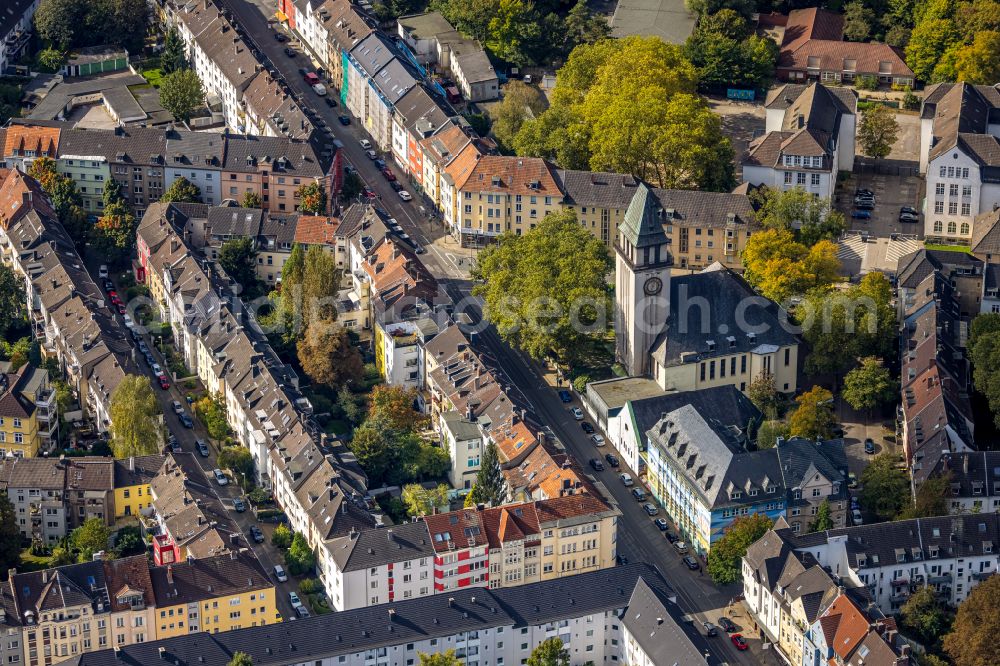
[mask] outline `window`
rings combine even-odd
[[[784,172],[784,182],[787,186],[788,185],[792,184],[792,180],[793,180],[791,172]]]
[[[961,215],[967,216],[971,214],[971,204],[967,202],[961,203]]]
[[[818,187],[820,184],[820,174],[819,174],[813,173],[815,174],[811,174],[811,185],[814,187]]]
[[[958,210],[958,206],[957,202],[949,202],[948,207],[948,215],[956,215]]]
[[[937,183],[935,187],[935,194],[938,196],[944,196],[945,192],[945,183]]]
[[[937,200],[934,204],[934,214],[943,214],[944,210],[944,204],[943,200]]]
[[[958,196],[959,190],[959,186],[956,184],[950,184],[949,187],[949,196],[954,197]]]
[[[970,227],[968,223],[962,223],[960,229],[960,234],[964,236],[969,234],[969,231]]]
[[[939,220],[934,222],[933,227],[935,233],[942,233],[943,231],[943,226],[942,222]]]
[[[939,177],[943,178],[946,177],[946,168],[945,166],[941,166],[939,172]]]
[[[806,174],[804,173],[797,173],[796,175],[796,179],[797,185],[805,185],[806,183]]]

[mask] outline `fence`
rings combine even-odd
[[[911,161],[887,159],[877,160],[860,156],[855,158],[853,173],[860,175],[870,175],[874,174],[907,177],[919,177],[919,168],[917,163]]]

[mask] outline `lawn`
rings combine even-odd
[[[925,243],[925,249],[930,250],[947,251],[962,252],[971,254],[971,249],[969,246],[957,245],[948,245]]]
[[[162,69],[156,68],[142,71],[142,76],[155,88],[159,88],[164,77]]]
[[[47,555],[45,556],[40,556],[32,554],[30,546],[21,552],[20,561],[18,568],[19,572],[28,572],[42,570],[51,567],[51,557]]]

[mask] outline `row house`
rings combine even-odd
[[[4,15],[0,16],[0,74],[6,74],[9,68],[27,51],[32,33],[34,14],[40,4],[40,0],[10,0],[5,9]]]
[[[447,168],[450,163],[468,150],[470,155],[483,153],[476,145],[474,133],[467,127],[453,119],[441,127],[432,135],[418,141],[417,147],[408,146],[407,154],[412,167],[408,170],[410,175],[419,185],[422,192],[439,211],[447,212],[453,206],[453,196],[445,180],[449,178]],[[422,170],[416,171],[412,166],[414,161],[419,161]],[[442,197],[447,189],[449,198],[447,204]]]
[[[899,637],[894,618],[886,618],[878,606],[869,604],[862,588],[845,588],[807,553],[796,552],[777,532],[770,531],[749,547],[741,563],[745,605],[757,629],[772,643],[787,662],[792,664],[815,663],[837,659],[837,663],[853,663],[854,657],[862,656],[865,663],[875,663],[887,666],[903,666],[909,663],[909,646]],[[867,649],[858,649],[864,643]]]
[[[414,181],[420,183],[423,189],[422,177],[424,173],[424,152],[421,142],[454,124],[445,108],[447,106],[427,87],[419,83],[407,91],[394,105],[394,112],[392,116],[392,129],[391,154],[394,162]]]
[[[131,456],[127,459],[114,459],[114,506],[116,519],[128,516],[137,516],[149,513],[153,498],[150,481],[157,476],[165,461],[165,454],[152,454],[143,456]]]
[[[59,415],[55,391],[50,384],[48,371],[27,363],[15,372],[9,372],[9,362],[2,362],[0,366],[0,457],[35,457],[41,452],[50,452],[58,441]]]
[[[114,482],[113,463],[111,459],[98,457],[50,458],[27,458],[13,457],[0,460],[0,489],[4,490],[14,506],[15,519],[22,536],[27,540],[49,546],[57,544],[73,530],[89,519],[96,518],[108,525],[113,524],[115,515],[113,486]]]
[[[920,168],[926,179],[925,227],[924,234],[929,242],[969,245],[973,236],[976,217],[995,209],[1000,201],[1000,92],[993,87],[958,82],[936,84],[928,87],[923,98],[921,111]]]
[[[344,84],[341,93],[347,107],[359,120],[381,150],[390,153],[392,146],[392,119],[395,107],[408,92],[418,86],[419,75],[408,61],[398,55],[394,44],[386,37],[378,33],[373,33],[346,52]]]
[[[742,181],[754,186],[765,186],[778,190],[801,189],[828,201],[832,199],[839,171],[853,171],[857,117],[857,93],[850,89],[831,87],[816,82],[808,84],[786,84],[769,92],[766,102],[766,134],[752,141],[742,159]]]
[[[76,251],[74,242],[59,222],[51,205],[37,182],[16,169],[2,173],[0,184],[0,204],[5,212],[0,224],[0,253],[4,262],[24,281],[27,308],[35,337],[40,341],[43,355],[56,359],[80,403],[99,431],[107,431],[110,424],[109,407],[111,394],[126,375],[138,372],[125,331],[105,302],[103,294],[92,279]]]
[[[26,171],[36,159],[43,158],[56,159],[59,154],[59,144],[61,137],[61,129],[58,125],[48,124],[41,126],[33,126],[25,127],[12,124],[3,130],[2,137],[3,152],[0,156],[0,161],[4,167]]]
[[[280,0],[279,9],[286,17],[290,28],[296,32],[322,66],[329,72],[330,79],[341,89],[341,101],[346,102],[345,70],[349,52],[360,42],[375,32],[376,21],[359,6],[346,0]]]
[[[667,601],[671,591],[661,576],[647,564],[637,564],[537,583],[529,588],[455,590],[449,593],[327,614],[281,625],[281,641],[275,641],[272,627],[245,628],[239,631],[170,639],[123,647],[117,654],[112,650],[82,655],[73,662],[75,666],[112,666],[120,662],[150,664],[162,660],[225,666],[237,650],[246,653],[258,666],[275,666],[292,663],[357,666],[375,662],[389,666],[405,666],[410,660],[416,663],[419,654],[436,654],[452,648],[457,658],[472,663],[518,664],[530,657],[532,651],[547,638],[560,638],[576,663],[625,661],[622,624],[627,621],[634,639],[641,630],[635,615],[646,615],[647,598],[654,594],[658,607],[668,611],[641,621],[655,623],[658,641],[641,640],[651,654],[665,657],[654,662],[629,660],[625,664],[650,663],[691,666],[705,659],[684,634],[676,605]],[[631,608],[634,599],[640,606]]]
[[[961,451],[942,455],[935,466],[928,474],[928,478],[942,478],[947,480],[947,488],[945,492],[945,498],[950,514],[974,514],[1000,511],[1000,452],[992,451]]]
[[[1000,536],[1000,517],[994,513],[934,517],[842,528],[796,536],[780,522],[775,527],[776,533],[788,542],[794,551],[807,553],[845,586],[867,588],[865,594],[887,614],[897,612],[913,592],[923,587],[931,587],[941,601],[951,606],[958,606],[976,585],[994,574],[1000,562],[995,546]]]
[[[794,532],[806,532],[823,504],[829,505],[832,519],[837,526],[845,526],[848,507],[847,462],[842,441],[779,440],[774,448],[750,451],[745,436],[706,418],[689,404],[664,414],[647,433],[646,480],[652,494],[675,522],[681,534],[698,553],[705,555],[737,517],[763,513],[772,521],[784,516]]]

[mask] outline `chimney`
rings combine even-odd
[[[775,443],[775,447],[781,447],[784,443],[785,442],[784,438],[779,436],[780,437],[776,437]]]
[[[393,530],[388,528],[387,533],[387,537],[390,542],[394,540]]]
[[[129,463],[129,468],[131,472],[135,472],[134,456],[130,456]]]
[[[454,607],[455,598],[453,597],[449,597],[448,600],[449,607]]]
[[[162,660],[166,660],[166,652],[165,648],[161,646],[158,649],[159,658]]]
[[[172,564],[167,564],[166,575],[168,585],[173,585],[173,575]]]

